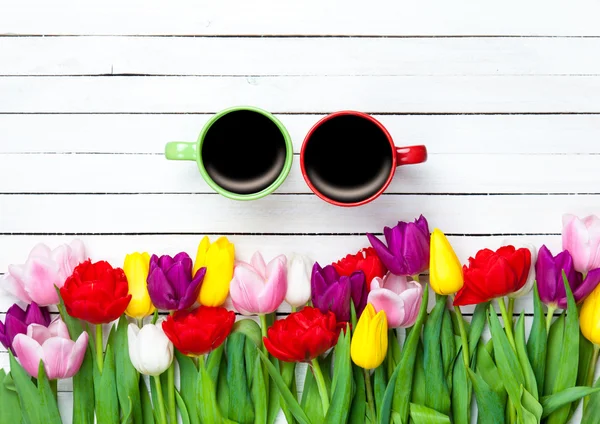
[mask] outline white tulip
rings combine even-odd
[[[513,238],[508,239],[504,239],[501,246],[512,245],[517,249],[521,248],[525,248],[529,250],[531,254],[531,263],[528,275],[526,282],[521,289],[515,292],[509,294],[508,297],[514,298],[518,298],[528,294],[533,288],[536,276],[535,275],[535,265],[537,258],[537,250],[535,246],[529,243],[524,242],[519,239]]]
[[[288,258],[287,264],[288,268],[287,273],[288,284],[285,299],[287,303],[296,308],[304,305],[310,300],[311,294],[311,277],[312,267],[314,263],[310,258],[304,255],[296,254],[291,254]]]
[[[134,324],[130,324],[128,328],[128,343],[130,360],[137,371],[144,375],[157,376],[161,374],[169,368],[173,360],[174,350],[172,343],[165,334],[162,328],[162,322],[155,324],[149,324],[145,325],[140,329]]]

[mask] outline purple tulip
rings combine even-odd
[[[417,275],[428,269],[429,265],[430,251],[430,234],[427,221],[422,215],[414,222],[399,222],[394,228],[384,227],[384,233],[387,245],[370,233],[367,233],[367,237],[382,262],[392,274],[410,276]]]
[[[159,259],[157,255],[152,255],[150,262],[149,272],[147,280],[147,286],[149,295],[154,305],[159,309],[173,311],[188,309],[193,305],[198,297],[200,290],[206,271],[205,267],[198,269],[196,273],[192,277],[192,261],[187,253],[182,252],[173,257],[164,254]]]
[[[578,303],[584,300],[594,289],[600,282],[600,268],[589,271],[585,279],[581,273],[575,270],[572,256],[567,250],[563,251],[554,257],[545,245],[544,245],[540,248],[536,264],[536,282],[541,301],[547,305],[564,309],[567,307],[567,298],[562,275],[563,269],[567,278],[576,302]]]
[[[363,271],[357,271],[348,276],[340,276],[331,264],[323,268],[316,262],[312,269],[311,284],[312,300],[313,306],[318,308],[325,314],[329,309],[334,313],[338,322],[348,322],[351,318],[351,301],[355,306],[357,316],[360,316],[366,305],[368,295],[365,275]]]
[[[15,304],[8,309],[4,323],[0,322],[0,342],[6,348],[15,353],[12,347],[13,341],[17,334],[27,334],[27,327],[31,324],[37,324],[46,327],[50,324],[50,315],[47,307],[40,307],[35,303],[31,303],[24,311],[19,305]]]

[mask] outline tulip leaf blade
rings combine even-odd
[[[310,420],[315,423],[321,423],[324,419],[324,415],[319,394],[317,385],[312,372],[310,366],[307,366],[305,376],[301,401],[301,406]],[[364,420],[359,422],[363,424]],[[359,370],[362,374],[362,369]],[[364,379],[363,384],[364,386]]]
[[[600,424],[600,392],[596,392],[590,395],[588,404],[584,410],[582,418],[582,423],[591,424]],[[600,378],[598,378],[592,388],[600,389]]]
[[[23,415],[21,411],[18,394],[14,388],[14,383],[10,377],[10,373],[7,375],[3,369],[0,372],[0,422],[7,423],[21,423],[23,419]]]
[[[427,316],[427,308],[429,296],[429,288],[424,289],[419,313],[413,326],[406,339],[399,363],[396,367],[399,371],[394,386],[393,392],[392,407],[393,411],[398,413],[402,423],[408,423],[410,408],[411,393],[413,390],[413,381],[415,373],[415,363],[417,359],[417,353],[421,336],[421,331]]]
[[[456,361],[452,371],[453,381],[451,394],[452,404],[452,415],[454,424],[470,424],[471,385],[464,362],[460,356]],[[461,349],[458,355],[462,355]],[[458,319],[462,319],[460,316]]]
[[[386,360],[379,366],[375,369],[374,374],[374,382],[373,387],[374,393],[375,407],[376,405],[377,416],[381,416],[381,410],[384,396],[387,384],[386,369]]]
[[[228,418],[241,424],[249,424],[254,422],[254,414],[252,402],[250,398],[250,391],[248,390],[246,372],[244,364],[244,356],[245,334],[239,333],[230,334],[226,341],[227,359],[227,377],[229,393],[228,399],[229,401]]]
[[[534,316],[530,331],[529,337],[527,343],[527,352],[530,364],[533,370],[538,387],[539,394],[543,393],[545,372],[548,335],[546,329],[543,308],[538,289],[536,284],[534,284],[534,294],[533,298],[534,308]]]
[[[43,424],[44,422],[43,411],[39,408],[32,408],[31,405],[39,405],[40,403],[39,394],[30,376],[16,360],[11,351],[9,350],[10,369],[19,399],[20,406],[25,424]]]
[[[334,350],[334,374],[332,383],[331,398],[331,403],[324,420],[327,423],[343,423],[347,422],[352,400],[352,390],[353,380],[352,363],[350,353],[351,331],[347,324],[345,331],[341,332]]]
[[[485,327],[486,322],[487,318],[487,311],[489,306],[489,302],[485,302],[477,305],[473,314],[469,328],[468,333],[468,337],[469,351],[471,360],[473,360],[477,347],[477,346],[481,339],[481,336]],[[457,319],[461,319],[458,316]]]
[[[574,387],[577,383],[579,352],[579,317],[576,303],[564,270],[562,274],[567,298],[567,311],[565,319],[565,325],[563,338],[561,346],[559,369],[550,394],[554,394],[570,387]],[[548,424],[564,423],[568,418],[571,410],[570,405],[565,405],[549,415],[547,420]]]
[[[140,399],[141,403],[142,415],[143,424],[155,424],[154,413],[150,397],[149,390],[144,379],[140,377]]]
[[[199,368],[197,387],[197,409],[200,415],[201,421],[204,424],[220,424],[223,420],[217,400],[217,391],[213,380],[209,373],[204,363]]]
[[[444,359],[440,343],[442,336],[442,328],[447,297],[437,295],[436,304],[430,314],[425,325],[424,334],[424,362],[425,372],[427,376],[426,382],[425,401],[425,406],[429,407],[446,415],[450,412],[450,394],[446,379]]]
[[[467,369],[467,372],[472,383],[475,394],[479,417],[484,419],[480,422],[487,424],[504,424],[505,408],[505,398],[501,397],[496,391],[492,389],[482,377],[478,373],[474,373],[471,369]]]
[[[547,352],[546,359],[544,383],[544,388],[543,395],[552,395],[554,385],[558,374],[558,370],[560,366],[560,360],[565,328],[565,313],[563,312],[551,325],[548,335]]]
[[[295,377],[295,373],[296,363],[292,362],[279,361],[279,364],[283,380],[293,393],[297,393],[297,389]],[[289,409],[285,403],[282,397],[280,395],[280,406],[283,412],[285,417],[288,424],[295,424],[295,420]]]
[[[115,350],[116,376],[117,393],[120,406],[124,415],[130,415],[132,419],[133,424],[142,424],[142,418],[141,403],[139,389],[139,374],[133,366],[129,356],[128,337],[128,323],[126,318],[123,314],[120,318],[117,325],[114,342]]]
[[[543,411],[542,418],[544,418],[563,406],[587,396],[600,392],[600,387],[574,386],[552,395],[545,396],[540,400],[543,407]]]
[[[525,325],[524,312],[522,312],[516,324],[515,331],[515,340],[517,357],[523,371],[524,376],[525,388],[535,399],[539,399],[536,377],[533,369],[529,361],[529,358],[527,354],[525,338]]]
[[[448,308],[444,308],[442,321],[441,334],[441,344],[442,360],[445,378],[449,393],[452,391],[453,375],[452,370],[454,366],[454,362],[457,357],[457,353],[455,339],[454,331],[452,323],[452,317]]]
[[[274,365],[270,361],[268,357],[262,352],[258,350],[259,357],[263,363],[272,379],[279,390],[290,410],[296,419],[301,424],[311,424],[311,422],[306,415],[298,403],[296,398],[285,384]]]
[[[49,424],[62,424],[61,416],[60,415],[56,398],[51,387],[42,361],[40,361],[38,372],[37,384],[39,395],[39,399],[40,401],[39,406],[45,417],[45,422]]]
[[[251,394],[254,405],[255,421],[256,424],[266,424],[268,419],[267,402],[266,390],[264,380],[264,374],[260,365],[260,359],[257,354],[255,357],[255,364],[253,368],[253,380],[251,386]],[[254,350],[257,351],[257,350],[254,346]]]
[[[450,418],[446,415],[434,409],[421,405],[410,403],[410,415],[412,420],[417,424],[451,424]]]
[[[225,347],[225,343],[221,343],[218,347],[211,351],[208,357],[206,364],[206,369],[211,379],[216,386],[217,381]]]
[[[258,323],[250,319],[243,319],[236,322],[233,327],[231,334],[235,333],[240,332],[253,341],[256,347],[258,348],[262,347],[262,335],[261,328]]]
[[[96,410],[97,424],[119,424],[119,404],[117,394],[114,356],[113,351],[113,347],[109,344],[106,349],[104,366],[98,381],[98,389],[96,399]]]
[[[192,359],[175,349],[175,355],[180,371],[180,393],[184,403],[185,403],[190,419],[190,424],[200,424],[196,404],[196,395],[198,374],[198,370]]]
[[[364,374],[363,369],[352,363],[352,367],[355,390],[351,405],[349,419],[349,424],[364,424],[366,419],[366,395]],[[385,413],[384,409],[383,413]]]
[[[543,411],[543,407],[535,397],[530,393],[526,390],[524,386],[521,386],[521,403],[523,410],[524,424],[536,424],[540,423],[541,418]]]
[[[183,424],[189,424],[191,423],[188,411],[187,412],[187,407],[179,391],[175,390],[175,395],[177,406],[180,412]]]

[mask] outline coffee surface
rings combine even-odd
[[[342,115],[330,119],[318,127],[307,141],[304,152],[305,170],[308,178],[317,190],[327,197],[336,201],[344,203],[354,203],[366,200],[378,192],[390,176],[394,153],[386,135],[379,126],[370,120],[359,116]]]
[[[241,194],[250,194],[259,192],[269,187],[279,176],[284,168],[286,156],[286,143],[283,135],[275,123],[265,116],[257,112],[243,110],[228,113],[216,121],[208,130],[202,144],[202,158],[205,169],[211,178],[221,187],[231,192]]]

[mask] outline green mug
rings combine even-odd
[[[253,200],[261,198],[275,191],[285,180],[291,169],[293,157],[293,149],[290,135],[282,123],[269,112],[255,107],[241,106],[226,109],[213,116],[203,127],[196,142],[168,142],[165,147],[165,157],[170,160],[188,160],[196,162],[201,175],[211,188],[221,195],[236,200]]]

